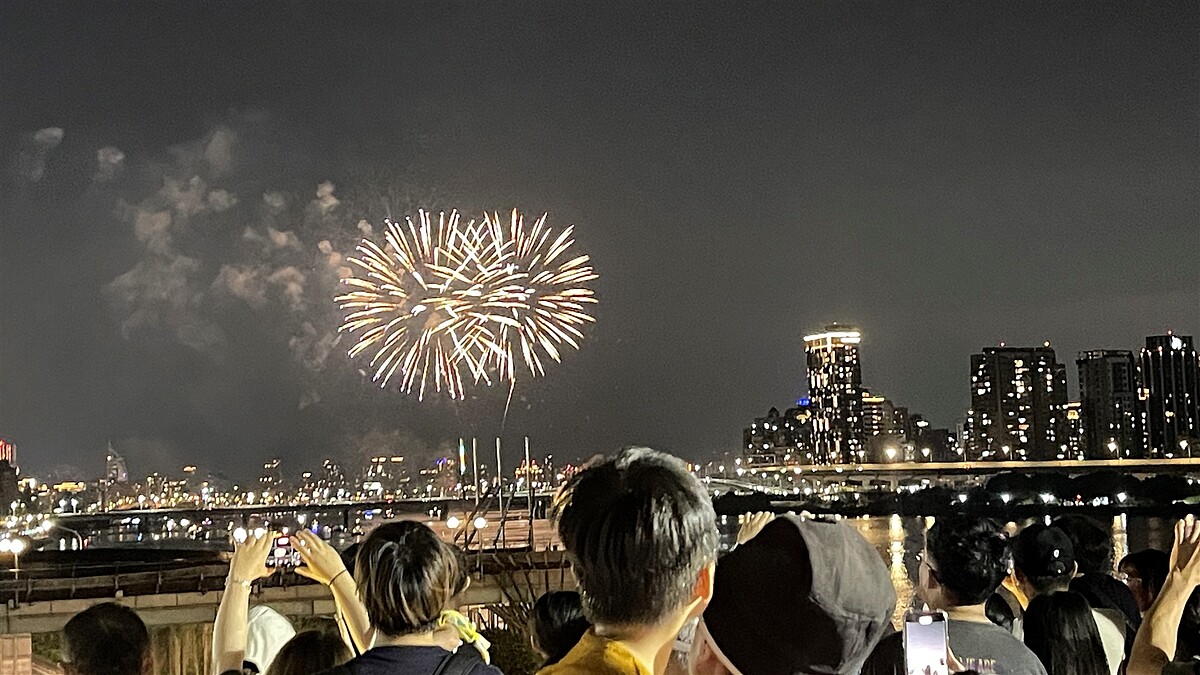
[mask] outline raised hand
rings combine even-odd
[[[303,529],[290,537],[291,545],[298,551],[304,564],[295,568],[296,573],[328,586],[339,576],[348,576],[346,567],[338,551],[309,530]]]
[[[250,533],[244,542],[239,544],[235,543],[235,549],[230,561],[229,570],[229,579],[236,583],[249,583],[268,576],[272,574],[275,570],[265,565],[276,534],[272,532],[266,532],[260,537]]]
[[[746,513],[737,536],[737,545],[743,545],[755,536],[770,522],[775,518],[774,514],[769,512]]]
[[[1184,579],[1193,585],[1200,585],[1200,556],[1198,552],[1200,548],[1200,523],[1194,515],[1188,514],[1185,518],[1177,522],[1175,529],[1175,540],[1171,554],[1171,569],[1181,572]]]

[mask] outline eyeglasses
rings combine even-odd
[[[1117,575],[1117,579],[1129,586],[1131,586],[1136,583],[1137,584],[1141,584],[1142,580],[1140,577],[1126,573],[1120,573]]]

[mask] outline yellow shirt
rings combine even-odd
[[[652,670],[644,666],[631,652],[618,642],[598,637],[589,629],[577,645],[558,663],[547,667],[539,671],[537,675],[652,675]]]

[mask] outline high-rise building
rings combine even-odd
[[[1151,457],[1191,456],[1200,450],[1200,361],[1191,336],[1174,335],[1169,332],[1165,335],[1148,337],[1140,355],[1141,367],[1141,390],[1143,439],[1147,455]]]
[[[782,413],[776,408],[771,408],[765,417],[756,418],[743,432],[743,458],[748,465],[771,465],[813,462],[812,443],[812,416],[810,402],[802,398],[795,406]]]
[[[0,461],[6,461],[10,466],[17,467],[16,452],[16,444],[4,438],[0,437]]]
[[[1022,348],[1001,346],[982,349],[982,353],[972,355],[972,398],[968,460],[1054,460],[1068,450],[1066,418],[1067,391],[1065,365],[1057,362],[1054,350],[1047,344],[1042,347]]]
[[[1067,429],[1067,449],[1057,459],[1067,459],[1080,460],[1085,459],[1084,442],[1084,421],[1082,413],[1082,403],[1078,401],[1067,402],[1065,410]]]
[[[107,448],[106,459],[105,478],[108,484],[114,484],[118,483],[123,484],[128,482],[128,474],[125,461],[121,455],[115,451],[110,441]]]
[[[865,462],[872,463],[903,461],[911,459],[905,451],[909,445],[908,430],[909,421],[907,408],[897,406],[889,399],[883,396],[875,395],[864,389],[862,393],[862,414],[865,439]]]
[[[1091,459],[1142,457],[1143,440],[1140,425],[1140,405],[1138,399],[1137,370],[1132,352],[1116,350],[1093,350],[1078,353],[1076,363],[1078,367],[1080,390],[1080,420],[1082,424],[1082,444],[1085,457]]]
[[[861,462],[865,458],[864,443],[865,434],[862,406],[862,380],[858,349],[862,334],[856,329],[833,324],[820,333],[805,336],[808,387],[814,418],[813,432],[814,454],[817,462],[830,463]]]

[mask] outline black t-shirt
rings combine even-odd
[[[433,675],[445,659],[451,656],[451,652],[435,646],[385,646],[374,648],[344,664],[324,672],[320,675]],[[499,669],[484,663],[480,660],[468,671],[469,675],[503,675]],[[473,649],[467,645],[465,649]]]

